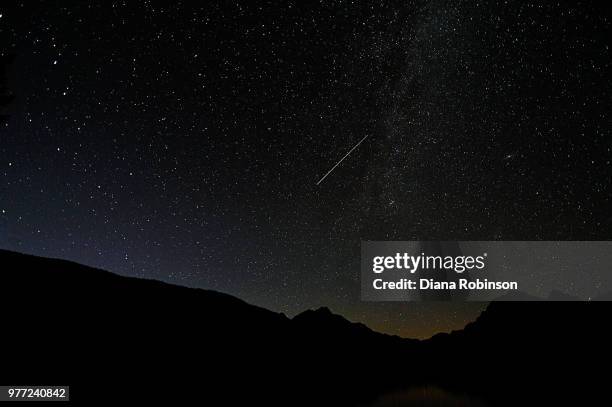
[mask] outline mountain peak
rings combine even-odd
[[[329,320],[337,318],[344,320],[345,318],[339,315],[333,313],[328,307],[323,306],[315,309],[309,309],[295,316],[294,320],[298,321],[311,320],[318,320],[316,321],[325,320]]]
[[[315,313],[323,315],[323,314],[330,315],[332,314],[331,310],[327,307],[325,306],[321,306],[323,307],[320,307],[313,311],[315,312]]]

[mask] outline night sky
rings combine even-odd
[[[1,55],[15,55],[6,83],[16,97],[8,110],[10,118],[0,130],[0,248],[71,260],[128,275],[223,291],[264,307],[291,315],[320,305],[375,329],[410,337],[424,337],[462,327],[484,308],[484,304],[365,303],[360,301],[359,260],[360,240],[608,240],[612,238],[612,178],[610,18],[607,10],[595,2],[406,1],[396,2],[235,2],[161,3],[149,1],[25,2],[0,4]],[[359,139],[369,137],[320,184],[315,184]]]

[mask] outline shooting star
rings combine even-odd
[[[365,136],[354,146],[328,171],[316,184],[318,186],[335,168],[363,142],[369,135],[368,133],[366,136]]]

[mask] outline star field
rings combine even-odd
[[[16,96],[0,134],[0,248],[69,259],[122,274],[223,291],[265,307],[291,315],[319,305],[380,330],[418,338],[461,327],[479,313],[484,304],[405,304],[361,303],[359,296],[359,249],[361,240],[610,240],[611,175],[609,14],[597,3],[556,2],[312,2],[212,2],[163,5],[153,1],[67,2],[21,2],[0,5],[1,54],[16,56],[8,71],[8,87]],[[322,184],[314,184],[365,134],[371,135]]]

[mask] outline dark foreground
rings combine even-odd
[[[1,384],[70,385],[72,401],[169,400],[197,399],[204,405],[452,405],[547,405],[558,403],[599,404],[608,397],[607,380],[610,370],[610,302],[505,303],[497,301],[463,331],[438,335],[427,341],[409,340],[377,333],[360,324],[354,324],[326,309],[307,311],[291,319],[218,292],[174,286],[158,282],[123,277],[73,263],[0,251],[0,295],[3,314]]]

